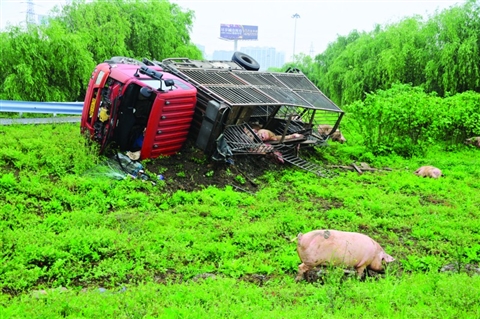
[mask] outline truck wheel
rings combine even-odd
[[[237,51],[236,53],[235,51],[232,57],[232,61],[234,61],[247,70],[252,71],[257,71],[261,68],[258,62],[250,56],[241,52]]]

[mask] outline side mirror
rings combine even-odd
[[[171,91],[172,89],[172,88],[174,85],[175,84],[174,80],[170,79],[168,79],[164,81],[165,84],[168,89],[169,86]]]
[[[151,95],[152,94],[152,90],[146,87],[142,87],[140,90],[140,94],[144,97],[148,99]]]

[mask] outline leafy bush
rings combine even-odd
[[[405,84],[396,84],[387,90],[379,90],[374,93],[368,94],[365,100],[355,102],[345,107],[349,115],[348,127],[355,133],[361,135],[366,149],[376,155],[397,154],[406,157],[411,157],[417,155],[421,156],[436,143],[454,146],[464,141],[466,137],[480,133],[480,115],[477,110],[480,102],[480,94],[473,92],[468,92],[441,99],[433,93],[427,94],[420,88]]]
[[[427,94],[420,88],[402,84],[397,84],[388,90],[380,90],[372,94],[368,94],[365,101],[358,101],[345,108],[358,123],[360,131],[364,138],[367,149],[378,155],[394,153],[408,157],[423,153],[435,134],[428,130],[435,119],[435,109],[432,105],[437,104],[441,101],[437,96]]]
[[[464,142],[466,138],[480,135],[480,114],[479,110],[480,100],[480,94],[472,91],[469,91],[447,97],[443,99],[441,105],[437,110],[436,119],[432,126],[432,129],[439,133],[436,135],[437,140],[441,140],[453,145]]]

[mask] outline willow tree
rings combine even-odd
[[[83,0],[74,2],[61,8],[57,8],[51,13],[48,23],[44,25],[10,26],[0,34],[0,39],[2,44],[0,64],[0,98],[11,100],[50,101],[72,101],[82,99],[92,71],[95,65],[113,56],[128,56],[136,58],[153,58],[159,60],[168,57],[180,57],[201,58],[201,52],[190,42],[190,33],[194,16],[192,11],[183,9],[165,0],[117,0],[105,1],[95,0],[87,3]]]
[[[438,14],[431,18],[428,22],[425,31],[429,36],[425,49],[429,54],[429,58],[425,65],[426,81],[426,89],[432,91],[436,91],[442,95],[447,95],[470,90],[480,91],[480,1],[476,0],[470,0],[460,7],[453,7]]]
[[[130,31],[130,25],[128,15],[116,1],[94,1],[87,3],[83,1],[74,1],[70,4],[63,7],[61,12],[58,12],[54,19],[60,23],[68,33],[77,35],[81,37],[87,48],[92,54],[94,61],[99,62],[116,55],[127,55],[128,51],[125,43]]]
[[[128,56],[138,58],[145,57],[158,60],[169,57],[178,56],[194,58],[201,58],[201,52],[191,43],[190,34],[193,23],[194,15],[193,11],[180,8],[177,4],[173,4],[166,0],[116,0],[106,1],[96,0],[87,3],[83,1],[74,1],[70,6],[65,6],[56,18],[62,23],[69,32],[80,34],[87,44],[89,50],[93,55],[95,61],[99,62],[114,56]]]
[[[334,101],[338,104],[341,104],[343,93],[343,77],[345,71],[349,69],[351,65],[348,51],[349,46],[357,40],[362,34],[355,30],[354,30],[346,36],[339,36],[336,41],[329,43],[325,51],[315,57],[315,62],[317,66],[317,71],[312,80],[316,83],[321,90]]]
[[[468,90],[480,91],[480,17],[479,0],[470,0],[462,6],[454,6],[430,17],[426,20],[419,16],[407,17],[397,22],[383,26],[377,25],[373,31],[360,33],[354,31],[346,37],[341,36],[327,47],[326,51],[315,58],[318,71],[313,79],[324,92],[336,102],[341,105],[364,99],[367,93],[390,88],[395,83],[409,83],[415,86],[422,86],[428,92],[435,91],[441,96]]]
[[[148,1],[137,0],[131,3],[125,1],[125,10],[132,10],[129,15],[129,19],[131,26],[129,37],[127,39],[127,48],[132,54],[138,57],[143,56],[151,58],[161,59],[171,57],[186,57],[196,59],[202,58],[201,52],[196,46],[191,43],[190,34],[193,23],[194,15],[193,11],[189,10],[184,10],[176,4],[170,3],[164,0],[152,0]]]
[[[49,101],[74,101],[81,95],[90,74],[94,65],[91,55],[79,35],[70,33],[58,24],[53,22],[46,26],[29,25],[25,30],[19,27],[11,27],[1,35],[2,45],[2,56],[0,64],[0,98],[8,100]]]
[[[425,83],[425,76],[423,70],[425,57],[423,48],[426,42],[425,36],[422,30],[424,23],[422,17],[418,16],[406,18],[395,24],[389,25],[385,28],[385,31],[378,34],[375,38],[376,46],[381,48],[378,52],[377,62],[375,71],[367,75],[370,78],[377,78],[369,88],[371,92],[376,89],[386,89],[396,82],[413,84],[415,86]]]
[[[419,73],[419,61],[423,60],[419,48],[424,46],[425,41],[421,33],[422,22],[420,17],[409,17],[397,23],[384,26],[377,25],[373,31],[360,33],[355,31],[347,37],[339,37],[337,41],[329,46],[324,53],[316,57],[316,61],[319,65],[318,82],[319,86],[339,104],[347,104],[357,100],[365,99],[366,93],[381,89],[386,89],[396,82],[420,84],[424,81],[421,70]]]

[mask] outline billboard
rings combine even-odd
[[[231,24],[220,24],[220,38],[231,40],[258,40],[258,26],[239,25]]]

